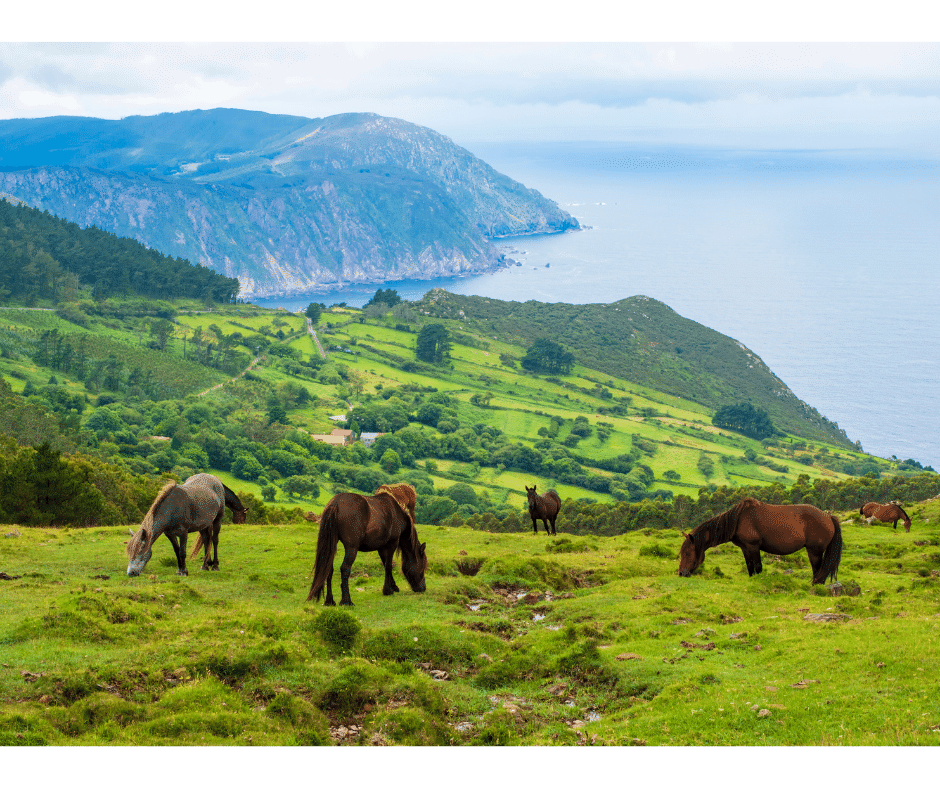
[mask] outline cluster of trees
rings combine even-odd
[[[0,200],[0,299],[11,298],[33,304],[39,299],[47,299],[55,303],[75,300],[80,286],[90,287],[96,300],[119,294],[136,294],[152,298],[193,298],[218,303],[234,303],[239,291],[239,281],[180,258],[169,257],[128,238],[123,238],[95,227],[83,228],[74,223],[61,220],[48,212]]]
[[[452,344],[447,328],[442,323],[427,323],[418,334],[416,345],[416,357],[421,361],[431,364],[440,364],[446,362],[449,358],[449,354]]]
[[[0,522],[13,522],[31,526],[92,525],[112,525],[141,520],[160,485],[154,478],[135,476],[94,456],[77,453],[65,456],[46,441],[37,446],[22,446],[9,436],[0,436]]]
[[[565,375],[569,374],[575,361],[574,355],[559,344],[547,339],[541,338],[536,340],[528,349],[526,354],[520,362],[522,367],[527,370],[535,373],[556,375],[560,374]]]
[[[390,288],[386,290],[379,288],[374,295],[363,307],[363,310],[370,306],[381,304],[389,308],[396,306],[402,301],[397,291]]]
[[[775,428],[766,410],[749,402],[741,402],[733,404],[726,405],[717,410],[712,419],[713,426],[734,431],[758,440],[762,440],[779,434],[779,430]]]

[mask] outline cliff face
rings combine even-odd
[[[341,115],[319,120],[227,110],[213,110],[110,121],[72,117],[0,123],[0,191],[76,223],[95,226],[135,239],[166,254],[186,258],[240,279],[243,297],[310,291],[347,282],[381,282],[392,279],[428,278],[489,270],[502,264],[488,239],[499,236],[561,231],[578,228],[577,221],[547,198],[499,173],[439,133],[398,120],[371,114]]]

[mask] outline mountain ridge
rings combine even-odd
[[[372,113],[353,113],[314,119],[237,110],[216,109],[109,120],[65,117],[0,122],[0,191],[69,220],[128,236],[162,252],[183,257],[239,279],[244,297],[310,292],[347,283],[378,283],[403,278],[420,279],[487,271],[507,263],[490,243],[490,238],[579,229],[578,222],[549,199],[502,174],[436,131]]]

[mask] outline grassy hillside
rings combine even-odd
[[[460,322],[467,331],[498,335],[528,347],[537,338],[548,338],[567,346],[582,364],[604,374],[615,375],[714,409],[731,402],[747,399],[767,410],[778,427],[806,438],[823,440],[842,447],[852,446],[844,432],[798,398],[755,354],[733,339],[683,317],[664,304],[644,296],[636,296],[609,304],[575,304],[503,301],[477,296],[462,296],[436,290],[427,294],[417,308],[424,314]]]
[[[181,479],[200,470],[223,474],[235,489],[266,500],[271,507],[322,507],[336,491],[349,488],[370,492],[380,483],[400,479],[417,485],[425,500],[447,496],[457,483],[472,490],[453,505],[442,502],[433,523],[450,514],[495,511],[500,518],[524,508],[524,486],[555,487],[563,497],[603,502],[683,495],[695,497],[702,486],[792,485],[798,478],[839,480],[868,473],[900,473],[909,469],[859,452],[846,442],[806,438],[817,422],[804,419],[796,432],[761,441],[712,426],[713,406],[666,391],[632,380],[630,368],[618,375],[593,358],[591,349],[577,349],[570,375],[536,376],[519,367],[529,343],[512,333],[485,333],[465,315],[450,319],[429,317],[425,303],[397,305],[392,311],[335,308],[324,313],[316,328],[328,357],[322,359],[301,315],[238,304],[207,310],[202,304],[182,302],[147,311],[140,302],[88,302],[77,319],[63,311],[0,308],[0,372],[14,389],[78,422],[87,445],[135,473],[171,473]],[[371,450],[314,448],[306,435],[348,425],[360,430],[390,433]],[[437,366],[416,361],[416,336],[428,322],[444,323],[453,340],[449,363]],[[311,477],[319,487],[303,501],[286,492],[285,481],[296,474]],[[777,380],[766,370],[739,372],[733,384],[743,390]],[[284,450],[299,460],[289,467],[272,456]],[[232,465],[237,454],[251,455],[259,464]],[[704,392],[717,375],[701,369]],[[173,438],[171,447],[149,441],[153,435]],[[429,405],[441,412],[434,420],[421,415]],[[738,345],[715,333],[718,348]],[[381,465],[389,448],[399,460]],[[436,290],[439,304],[451,298]],[[347,424],[330,419],[344,414]]]
[[[935,630],[940,609],[940,504],[935,500],[908,508],[914,520],[911,534],[865,525],[843,511],[845,550],[838,580],[859,595],[834,598],[811,586],[806,553],[766,561],[764,574],[748,579],[740,552],[729,544],[710,551],[700,572],[686,580],[676,575],[679,532],[647,530],[609,537],[485,533],[463,528],[419,526],[431,559],[426,592],[381,596],[381,568],[375,554],[359,554],[351,581],[355,607],[343,612],[306,602],[318,528],[310,524],[223,526],[219,570],[177,578],[169,545],[159,543],[144,577],[125,577],[124,528],[59,530],[0,527],[0,568],[6,575],[0,619],[0,743],[7,745],[411,744],[642,745],[925,745],[935,743],[940,724],[930,674],[940,655]]]

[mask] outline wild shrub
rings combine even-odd
[[[676,549],[660,543],[642,545],[639,550],[639,556],[645,556],[666,559],[673,559],[677,557],[677,553]]]
[[[567,537],[563,537],[547,543],[545,548],[547,553],[567,553],[588,552],[592,549],[585,543],[576,543]]]
[[[340,671],[329,683],[323,693],[319,705],[322,707],[334,709],[342,713],[354,714],[360,712],[366,704],[375,704],[385,693],[385,689],[390,681],[390,674],[383,669],[363,659],[351,658],[343,661]]]
[[[321,638],[329,647],[341,652],[347,652],[351,650],[362,627],[361,623],[352,614],[345,610],[337,608],[325,608],[314,621],[313,626]]]
[[[361,655],[367,659],[416,664],[422,662],[431,662],[435,667],[472,666],[477,654],[493,647],[489,639],[458,632],[454,627],[441,628],[418,625],[398,628],[387,628],[370,634],[360,648]]]
[[[497,719],[489,720],[487,726],[473,739],[472,744],[480,746],[508,746],[514,743],[514,735],[512,729],[505,719]]]
[[[485,661],[474,679],[474,684],[482,689],[489,690],[511,687],[530,679],[550,675],[550,671],[546,666],[544,655],[526,650],[506,653],[502,658],[494,658],[492,662]]]
[[[329,740],[328,727],[328,721],[321,711],[307,701],[287,691],[279,691],[268,703],[265,709],[265,713],[273,717],[281,719],[287,722],[293,727],[300,727],[306,731],[314,731]]]
[[[11,714],[0,714],[0,746],[40,746],[47,744],[47,736],[54,732],[48,720],[17,711]],[[47,709],[43,709],[44,714]]]
[[[445,722],[435,718],[422,709],[406,706],[387,711],[383,711],[377,714],[363,733],[363,737],[368,740],[370,736],[378,735],[396,744],[404,746],[421,746],[444,745],[451,743],[451,733]]]
[[[491,585],[498,583],[528,587],[535,583],[543,584],[555,590],[569,590],[579,586],[579,577],[574,570],[555,561],[532,557],[505,555],[487,562],[482,569],[482,577]]]

